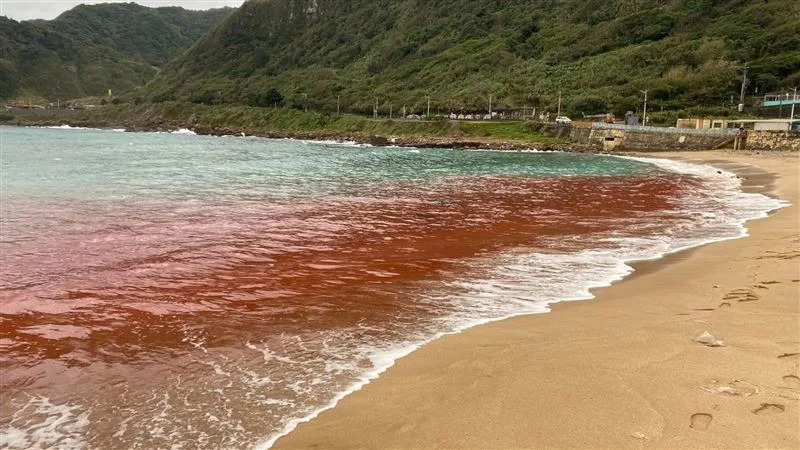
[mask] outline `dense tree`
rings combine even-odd
[[[346,110],[371,112],[376,96],[381,109],[408,107],[420,112],[429,94],[438,108],[450,109],[486,110],[490,93],[498,106],[534,106],[555,109],[560,90],[567,110],[573,113],[603,112],[607,108],[618,114],[641,107],[640,90],[653,90],[654,108],[681,108],[699,103],[718,106],[737,92],[745,62],[764,89],[785,86],[800,78],[800,3],[793,0],[752,1],[732,0],[653,1],[649,0],[445,0],[430,2],[415,0],[250,0],[160,73],[146,88],[153,99],[167,91],[185,100],[197,89],[220,90],[227,99],[254,86],[271,86],[284,94],[288,104],[331,110],[339,95]],[[747,93],[755,92],[754,82]]]
[[[279,91],[274,88],[270,88],[255,93],[251,93],[246,99],[246,103],[251,106],[263,107],[282,106],[284,101],[284,97]]]
[[[149,81],[159,68],[187,48],[233,10],[227,8],[207,11],[190,11],[179,8],[149,8],[132,3],[119,4],[80,5],[51,21],[40,20],[19,22],[0,16],[0,100],[18,96],[36,96],[51,100],[75,98],[87,95],[103,95],[109,88],[116,92],[132,89]]]

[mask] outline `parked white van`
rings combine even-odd
[[[571,119],[569,117],[563,116],[557,116],[555,119],[555,123],[557,124],[561,124],[568,125],[572,123]]]

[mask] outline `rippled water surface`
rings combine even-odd
[[[772,199],[741,193],[729,174],[686,165],[574,154],[512,153],[365,147],[329,143],[91,130],[0,128],[1,155],[0,204],[0,353],[2,360],[0,435],[2,446],[80,448],[246,447],[264,445],[387,367],[396,357],[441,334],[512,315],[547,311],[548,302],[588,298],[588,289],[617,280],[630,271],[625,260],[652,257],[705,241],[740,236],[743,221],[778,206]]]

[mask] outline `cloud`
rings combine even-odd
[[[0,0],[0,16],[5,16],[19,21],[35,19],[53,19],[63,12],[81,4],[114,3],[123,3],[131,0]],[[202,10],[227,6],[236,7],[240,6],[244,0],[137,0],[136,3],[149,7],[178,6],[188,9]]]

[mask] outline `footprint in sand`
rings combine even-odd
[[[794,387],[800,387],[800,377],[793,375],[787,375],[783,377],[782,376],[783,381],[788,385]]]
[[[789,260],[796,259],[800,258],[800,252],[788,251],[790,252],[777,252],[769,251],[764,255],[755,258],[758,259],[778,259]]]
[[[726,294],[723,298],[724,301],[728,301],[747,302],[756,301],[761,298],[749,289],[738,289],[730,292]]]
[[[762,403],[760,407],[752,411],[755,415],[764,415],[779,414],[785,412],[785,406],[781,404],[766,403]]]
[[[690,428],[700,431],[704,431],[708,429],[713,419],[712,415],[704,413],[696,413],[691,416],[690,423]]]
[[[768,290],[769,288],[770,290],[769,285],[781,284],[781,282],[777,281],[764,281],[760,282],[754,286],[755,288]]]

